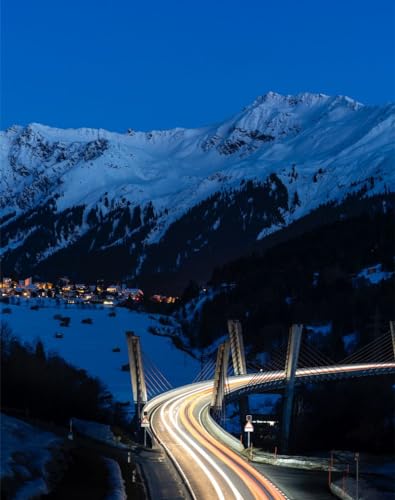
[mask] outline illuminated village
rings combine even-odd
[[[128,287],[125,283],[119,284],[107,284],[100,280],[96,284],[74,283],[67,277],[62,277],[58,279],[56,283],[41,281],[34,281],[31,277],[17,281],[5,276],[0,283],[0,291],[2,298],[12,298],[16,299],[19,297],[27,299],[32,298],[49,298],[65,304],[102,304],[108,306],[115,306],[120,305],[126,302],[138,304],[146,300],[156,303],[161,303],[172,304],[178,301],[178,297],[156,294],[146,297],[141,289]]]

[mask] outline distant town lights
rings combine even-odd
[[[89,303],[113,306],[124,304],[127,300],[137,303],[144,301],[145,297],[144,292],[138,288],[129,288],[125,283],[108,285],[100,281],[89,285],[82,283],[73,283],[66,277],[59,278],[55,284],[48,282],[34,282],[31,277],[17,281],[10,278],[3,278],[0,282],[0,297],[22,297],[26,299],[38,297],[55,299],[70,304],[85,304]],[[155,294],[146,299],[158,303],[173,304],[180,299],[179,297]]]

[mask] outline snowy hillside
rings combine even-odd
[[[109,262],[119,261],[110,272],[115,277],[134,277],[152,272],[177,273],[204,250],[210,254],[222,252],[215,240],[232,236],[244,241],[237,250],[240,254],[253,244],[330,202],[338,203],[354,193],[361,198],[393,191],[395,183],[394,156],[394,129],[395,105],[369,108],[347,97],[305,93],[292,97],[269,92],[224,123],[196,130],[178,129],[164,131],[113,133],[100,129],[59,130],[37,124],[22,127],[14,126],[0,134],[1,151],[0,208],[5,273],[16,272],[22,276],[34,272],[50,275],[56,269],[71,273],[70,263],[76,255],[89,256],[96,266],[108,268]],[[183,224],[190,229],[187,238],[181,234]],[[226,216],[233,205],[231,221]],[[89,275],[86,262],[81,268]]]
[[[199,363],[184,352],[177,349],[169,338],[150,334],[148,331],[149,327],[159,327],[158,317],[117,307],[115,317],[109,316],[109,309],[93,306],[89,308],[70,305],[57,305],[50,299],[18,300],[19,305],[9,304],[10,314],[3,314],[3,319],[8,323],[16,337],[30,344],[34,344],[40,338],[47,352],[56,352],[74,366],[85,369],[92,376],[99,378],[106,386],[118,401],[125,402],[131,399],[130,373],[121,369],[128,361],[125,332],[131,330],[141,337],[142,350],[174,387],[188,383],[194,379],[199,370]],[[70,327],[60,328],[59,323],[53,316],[60,315],[70,317]],[[83,318],[90,318],[93,324],[82,324]],[[40,305],[38,310],[31,310],[31,304]],[[59,331],[65,336],[60,339],[54,335]],[[179,366],[179,370],[174,373],[173,366]],[[113,352],[113,348],[119,348],[119,352]]]
[[[59,453],[63,440],[49,432],[45,432],[22,421],[2,413],[0,417],[1,425],[1,470],[2,490],[7,498],[24,499],[36,498],[49,493],[49,473],[47,467],[54,459],[54,455]]]

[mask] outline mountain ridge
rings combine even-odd
[[[207,214],[215,212],[214,203],[221,204],[222,214],[217,211],[215,220],[206,221],[211,227],[205,246],[219,233],[230,204],[238,203],[236,235],[242,236],[249,227],[254,229],[247,239],[259,241],[328,203],[340,203],[350,194],[366,197],[392,192],[395,184],[393,133],[395,129],[395,105],[366,106],[345,96],[303,93],[293,96],[268,92],[224,122],[196,129],[173,129],[160,131],[115,133],[100,129],[57,129],[33,123],[25,127],[14,126],[0,133],[2,176],[0,183],[0,213],[3,236],[2,251],[6,272],[32,272],[51,255],[74,245],[90,235],[90,244],[83,252],[105,252],[117,246],[126,246],[131,257],[125,276],[135,279],[149,263],[150,247],[161,245],[172,226],[201,204],[207,204]],[[179,268],[190,253],[199,252],[197,245],[185,250],[183,241],[179,249],[174,248],[172,258]],[[39,214],[46,211],[51,214],[46,221]],[[212,197],[216,199],[211,207],[207,203]],[[253,184],[246,190],[247,181]],[[250,189],[250,198],[244,199]]]

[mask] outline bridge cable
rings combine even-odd
[[[215,367],[215,362],[213,359],[208,361],[198,373],[193,382],[197,382],[211,378],[212,378],[212,374],[214,373]]]
[[[312,346],[308,345],[307,343],[303,343],[302,348],[303,349],[308,352],[315,358],[317,358],[317,361],[321,363],[322,366],[331,366],[335,364],[333,360],[316,349]]]
[[[390,362],[391,355],[393,351],[392,345],[385,347],[381,346],[377,346],[374,350],[361,356],[357,357],[352,360],[352,363],[361,363],[370,361],[371,362],[378,361],[382,361],[384,354],[384,359],[388,359]]]
[[[376,352],[382,350],[383,346],[385,342],[389,343],[391,339],[388,335],[388,331],[386,333],[371,342],[352,354],[348,356],[341,361],[341,364],[348,364],[355,363],[357,359],[359,363],[364,357]],[[391,345],[392,348],[392,342]]]
[[[207,375],[215,364],[215,358],[213,354],[211,354],[208,358],[206,362],[202,367],[195,377],[194,382],[201,380],[203,380]]]
[[[207,379],[213,378],[215,370],[216,362],[213,358],[208,364],[204,373],[204,378]]]
[[[248,387],[260,384],[265,380],[273,376],[273,372],[284,371],[285,363],[281,363],[278,358],[274,363],[272,360],[264,366],[272,369],[263,371],[265,369],[260,367],[260,371],[253,375],[247,385]]]
[[[147,365],[149,365],[149,367],[156,375],[168,389],[172,389],[172,385],[168,380],[158,368],[155,363],[151,360],[149,356],[144,353],[143,354],[144,360]]]
[[[150,373],[146,371],[145,375],[147,383],[147,388],[150,395],[150,398],[164,392],[163,388],[159,387],[152,378]]]
[[[146,370],[145,375],[149,384],[148,384],[152,390],[154,390],[156,394],[159,394],[169,389],[161,383],[159,379],[155,377],[155,375],[152,371],[148,370]]]
[[[173,388],[172,385],[157,367],[148,357],[148,362],[150,365],[152,370],[155,374],[157,378],[161,381],[165,388],[166,387],[168,391],[169,390]]]
[[[340,362],[343,364],[347,364],[351,360],[364,354],[377,345],[378,345],[385,340],[386,340],[389,332],[385,333],[379,337],[373,340],[361,348],[345,358]]]
[[[167,391],[171,389],[172,387],[170,383],[166,378],[160,371],[146,353],[143,352],[142,354],[145,377],[147,382],[147,390],[149,393],[150,398]]]

